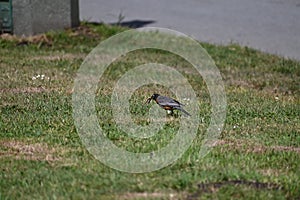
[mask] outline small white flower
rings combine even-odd
[[[275,96],[275,100],[279,100],[279,97],[277,96]]]
[[[170,114],[173,112],[169,110],[168,111],[167,109],[167,113]]]
[[[36,77],[34,76],[33,75],[32,80],[36,80]]]

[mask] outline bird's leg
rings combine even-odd
[[[177,110],[174,116],[175,116],[177,119],[179,115]]]

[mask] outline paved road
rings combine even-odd
[[[226,44],[233,42],[252,47],[271,53],[300,60],[300,0],[80,0],[80,14],[82,20],[110,23],[114,23],[118,22],[120,14],[125,16],[124,22],[137,27],[144,26],[153,26],[169,28],[182,32],[195,38],[201,41],[220,44]]]

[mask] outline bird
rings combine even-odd
[[[185,115],[190,116],[191,116],[187,111],[182,108],[185,105],[172,98],[160,95],[161,94],[154,93],[151,97],[147,99],[146,103],[148,104],[153,100],[162,108],[168,111],[171,111],[171,114],[173,114],[173,110],[179,110],[185,114]]]

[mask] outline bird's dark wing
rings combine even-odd
[[[162,107],[167,110],[172,110],[174,109],[179,110],[185,114],[185,115],[190,116],[191,116],[191,115],[181,107],[184,105],[179,102],[171,98],[163,96],[159,96],[156,98],[156,102]]]
[[[159,105],[164,106],[179,107],[182,105],[181,103],[171,98],[163,96],[158,96],[156,100]]]

